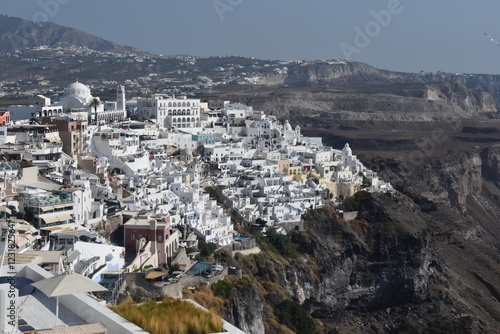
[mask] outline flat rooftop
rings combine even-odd
[[[17,256],[38,256],[42,258],[42,262],[40,263],[58,263],[61,256],[64,261],[66,259],[66,255],[63,254],[63,251],[27,251],[21,254],[16,254],[16,262],[17,260]],[[27,262],[30,263],[32,262]]]
[[[26,264],[30,263],[37,264],[37,265],[43,263],[43,258],[36,254],[26,253],[16,253],[15,260],[14,264]],[[3,265],[5,265],[9,264],[9,260],[7,256],[6,255],[3,259]],[[2,246],[0,246],[0,251],[2,248]]]
[[[146,334],[147,332],[113,312],[104,305],[91,296],[84,293],[79,293],[64,295],[59,297],[59,307],[58,324],[56,327],[56,306],[57,298],[47,296],[42,292],[36,289],[28,295],[18,297],[17,303],[19,311],[19,316],[26,321],[29,326],[33,327],[37,332],[44,329],[44,333],[58,334],[75,333],[84,333],[88,334],[92,333],[127,334]],[[26,278],[36,282],[52,276],[52,275],[36,265],[30,264],[24,265],[20,264],[15,266],[17,274],[16,276]],[[6,275],[6,268],[2,266],[0,275]]]
[[[49,298],[43,293],[36,289],[32,294],[25,296],[19,298],[19,306],[20,304],[19,316],[27,322],[28,324],[36,329],[50,329],[55,326],[56,320],[56,298]],[[85,324],[86,322],[67,309],[64,305],[60,304],[59,307],[59,321],[58,325],[72,326]]]

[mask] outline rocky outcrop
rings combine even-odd
[[[284,88],[274,91],[262,89],[258,91],[245,91],[229,94],[225,97],[251,105],[258,110],[264,110],[275,115],[280,118],[289,118],[292,122],[309,123],[312,128],[317,124],[332,125],[339,121],[365,121],[424,122],[447,121],[451,119],[470,118],[496,110],[495,101],[491,95],[480,90],[468,89],[463,84],[443,83],[437,84],[410,84],[344,87],[333,87],[313,89],[306,89]]]
[[[304,63],[293,66],[288,65],[286,73],[278,72],[277,71],[261,73],[259,84],[273,86],[308,87],[316,87],[335,86],[356,85],[360,86],[408,83],[417,83],[428,84],[446,82],[459,84],[470,89],[477,89],[488,93],[495,98],[496,109],[500,108],[500,75],[448,73],[442,72],[420,73],[411,73],[395,72],[379,69],[364,63],[352,62],[335,61],[333,62],[326,62]],[[429,98],[440,96],[429,92]],[[488,100],[485,110],[490,107]]]
[[[500,145],[493,145],[482,150],[478,149],[471,152],[450,152],[441,158],[425,159],[416,164],[409,161],[398,162],[376,161],[374,167],[378,169],[400,189],[408,195],[426,211],[441,219],[447,216],[448,227],[452,229],[462,237],[482,240],[500,247],[500,227],[497,223],[497,218],[500,213],[499,163],[500,157]]]
[[[234,297],[229,308],[224,317],[227,321],[244,331],[246,333],[264,333],[265,329],[263,320],[264,318],[264,301],[262,296],[258,289],[254,286],[251,286],[244,289],[236,289]]]
[[[370,208],[363,220],[356,220],[350,223],[338,218],[331,209],[322,209],[317,212],[311,212],[306,218],[305,232],[311,237],[306,247],[310,249],[308,253],[318,270],[316,282],[304,281],[298,279],[285,285],[290,294],[294,296],[295,286],[301,286],[304,291],[303,295],[307,297],[305,301],[311,311],[322,314],[346,309],[371,310],[378,310],[408,303],[413,303],[425,300],[427,293],[428,278],[430,274],[429,265],[432,261],[428,238],[423,230],[414,226],[406,228],[398,221],[393,221],[384,206],[393,198],[381,198],[371,203]],[[360,235],[354,230],[367,230]],[[302,272],[296,266],[295,271]]]
[[[500,184],[500,145],[495,145],[487,148],[481,152],[482,170],[483,175],[487,180],[496,184]]]
[[[427,229],[435,246],[436,256],[434,260],[440,269],[434,271],[436,282],[435,290],[439,291],[436,298],[446,304],[453,305],[453,309],[461,308],[465,312],[472,315],[473,323],[470,332],[494,332],[494,327],[498,325],[494,319],[500,319],[500,309],[497,298],[500,272],[498,260],[500,245],[500,225],[498,219],[500,212],[499,162],[500,158],[500,145],[495,145],[480,149],[469,152],[450,152],[443,157],[424,160],[419,165],[411,164],[407,161],[394,162],[378,161],[377,166],[385,178],[389,178],[399,188],[414,200],[422,214],[428,217]]]
[[[290,298],[301,305],[322,322],[346,332],[363,333],[398,333],[417,329],[421,332],[485,333],[494,332],[500,318],[500,309],[498,305],[500,268],[498,264],[500,229],[497,219],[500,214],[500,188],[498,183],[500,155],[500,146],[491,146],[481,151],[450,153],[440,158],[423,160],[418,166],[407,161],[375,160],[373,168],[378,169],[385,179],[391,180],[402,192],[395,195],[373,194],[356,219],[350,221],[342,220],[331,207],[308,212],[304,219],[304,231],[291,233],[291,237],[297,246],[298,253],[292,260],[261,254],[245,258],[243,268],[263,285],[264,295],[276,293],[265,282],[277,282]],[[254,316],[266,315],[253,301],[258,300],[266,302],[262,291],[256,289],[245,296],[244,303],[237,302],[238,309],[233,308],[233,318],[237,319],[236,313],[249,312]]]

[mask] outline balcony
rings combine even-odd
[[[56,204],[65,204],[69,203],[73,204],[74,202],[72,198],[70,197],[61,197],[56,195],[56,196],[47,197],[39,198],[27,198],[29,199],[22,201],[25,203],[29,205],[29,206],[40,207],[52,206]]]

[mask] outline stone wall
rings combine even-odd
[[[228,276],[228,270],[226,267],[221,274],[210,278],[207,278],[199,276],[192,276],[184,274],[180,278],[178,282],[174,283],[164,283],[164,286],[156,286],[146,281],[145,277],[146,273],[131,273],[127,274],[125,286],[134,290],[142,296],[146,298],[161,298],[165,297],[182,298],[182,290],[187,288],[194,287],[201,285],[205,285],[209,286],[218,281],[224,279],[227,274]]]

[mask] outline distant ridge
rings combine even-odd
[[[0,88],[0,94],[17,94],[17,87],[7,87],[13,82],[25,91],[38,91],[63,87],[77,76],[91,84],[101,85],[100,81],[115,82],[124,82],[128,80],[140,81],[139,87],[155,90],[163,90],[167,86],[176,85],[176,89],[184,87],[190,91],[204,94],[211,89],[231,91],[246,85],[266,87],[315,87],[406,84],[416,83],[425,84],[448,82],[457,83],[469,89],[480,89],[494,96],[496,109],[500,111],[500,75],[433,72],[407,73],[380,69],[365,63],[340,60],[295,61],[267,60],[260,60],[253,57],[229,56],[200,57],[184,55],[158,55],[109,41],[76,29],[45,22],[41,23],[0,14]],[[484,109],[491,110],[490,101],[486,96]],[[455,86],[442,86],[455,90],[466,91]],[[106,52],[113,52],[113,56],[102,54]],[[450,95],[443,92],[442,96]]]
[[[50,22],[33,22],[25,19],[4,15],[0,15],[0,53],[5,53],[43,46],[53,47],[62,44],[67,44],[103,52],[132,53],[145,53],[138,49],[111,42],[98,37],[73,28],[61,26]]]

